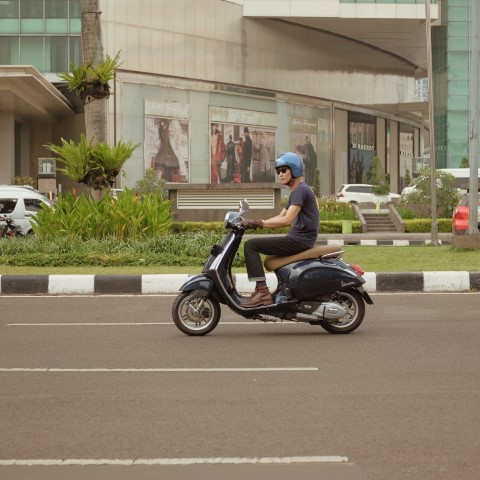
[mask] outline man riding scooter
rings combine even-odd
[[[273,303],[272,295],[268,289],[265,275],[260,254],[283,256],[297,254],[313,247],[318,237],[319,225],[319,212],[316,198],[312,190],[303,180],[304,168],[302,159],[296,153],[288,152],[279,156],[275,162],[275,169],[281,183],[289,188],[291,192],[286,205],[279,215],[265,220],[247,219],[242,221],[240,225],[244,229],[291,227],[287,235],[279,237],[252,238],[245,242],[244,250],[247,272],[249,280],[257,282],[255,290],[248,300],[242,302],[241,307],[252,308]]]

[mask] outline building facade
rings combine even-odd
[[[425,8],[424,0],[385,0],[381,1],[321,0],[314,2],[280,0],[100,0],[105,52],[113,56],[119,51],[123,63],[116,74],[109,106],[109,141],[126,140],[142,144],[125,166],[125,176],[118,179],[118,186],[133,186],[151,167],[177,192],[175,198],[179,208],[203,208],[213,204],[224,207],[224,192],[243,194],[246,188],[259,205],[273,205],[272,195],[264,193],[275,183],[274,160],[283,151],[295,151],[304,159],[307,183],[312,183],[316,169],[320,172],[321,195],[333,194],[343,183],[369,183],[371,159],[379,156],[390,178],[391,191],[398,192],[424,162],[428,107],[424,95],[419,94],[418,79],[426,77]],[[0,3],[0,63],[5,66],[0,76],[0,139],[4,147],[0,163],[0,183],[12,183],[15,176],[31,176],[44,182],[53,175],[42,172],[40,159],[50,156],[44,145],[64,138],[77,140],[84,127],[82,109],[77,99],[60,84],[57,74],[71,63],[80,63],[80,9],[78,0],[6,0]],[[464,77],[465,44],[469,0],[432,1],[430,15],[434,22],[434,45],[436,145],[439,167],[456,166],[468,152],[468,133],[465,137],[465,115],[468,120],[468,83]],[[57,175],[54,180],[57,190],[73,187],[69,180]]]

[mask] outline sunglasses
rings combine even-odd
[[[277,168],[276,171],[277,175],[283,174],[287,172],[288,170],[289,172],[289,168],[287,167],[280,167],[282,168]]]

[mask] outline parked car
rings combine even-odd
[[[461,199],[458,204],[453,211],[452,232],[453,235],[464,235],[468,231],[469,225],[469,194],[465,194]],[[478,226],[480,229],[480,194],[477,198],[477,216]]]
[[[33,234],[32,227],[30,221],[31,217],[41,208],[42,204],[52,207],[53,203],[46,197],[30,186],[8,185],[0,185],[0,216],[10,218],[20,227],[25,235]]]
[[[368,184],[343,184],[336,194],[336,202],[355,203],[355,204],[362,203],[372,203],[376,204],[379,200],[380,203],[388,203],[400,199],[400,195],[395,193],[390,193],[383,195],[376,195],[372,193],[373,186]]]

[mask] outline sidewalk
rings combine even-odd
[[[153,274],[141,275],[95,275],[0,275],[0,295],[70,295],[176,294],[188,276],[184,274],[157,275]],[[366,282],[364,286],[369,293],[382,292],[458,292],[474,290],[480,290],[480,272],[454,271],[437,271],[433,272],[366,272],[364,276]],[[371,233],[373,234],[320,234],[316,245],[382,245],[403,246],[428,244],[431,240],[430,234]],[[233,275],[237,290],[242,293],[249,293],[253,291],[253,284],[248,281],[246,273]],[[271,290],[276,287],[276,276],[272,273],[267,273],[267,282]],[[438,240],[443,245],[450,244],[451,234],[438,234]]]

